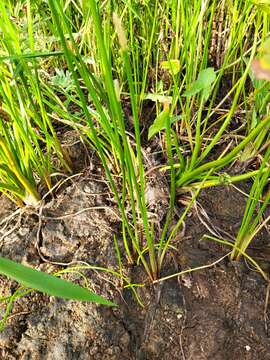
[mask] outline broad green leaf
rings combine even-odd
[[[148,140],[152,138],[155,134],[162,130],[166,128],[166,122],[169,115],[169,114],[168,110],[163,110],[156,118],[153,123],[149,128],[148,135]],[[172,124],[178,120],[182,118],[182,116],[172,116],[174,117],[170,117],[170,124]]]
[[[48,274],[17,263],[13,261],[0,257],[0,273],[15,280],[21,284],[27,287],[34,289],[52,296],[75,300],[95,302],[104,305],[115,306],[115,304],[93,293],[87,289],[79,286],[70,282]]]
[[[198,78],[191,86],[190,90],[185,91],[184,96],[193,96],[197,94],[202,91],[203,91],[202,95],[205,100],[209,97],[212,83],[214,82],[216,78],[216,74],[214,70],[215,69],[211,67],[203,70],[199,73]]]
[[[209,97],[211,93],[211,86],[207,87],[202,90],[202,96],[204,100],[207,100]]]
[[[198,76],[198,80],[197,81],[201,84],[203,88],[206,88],[212,85],[216,78],[216,74],[213,67],[209,67],[201,71]]]
[[[178,60],[167,60],[169,61],[165,61],[161,62],[161,68],[165,70],[168,70],[174,75],[178,74],[180,70],[180,61]]]

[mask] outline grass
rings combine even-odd
[[[0,4],[0,97],[1,101],[0,124],[0,190],[18,205],[38,206],[45,188],[50,191],[53,186],[52,174],[56,171],[71,173],[73,165],[57,134],[56,127],[67,126],[75,129],[96,152],[99,157],[122,218],[122,239],[125,253],[120,253],[121,245],[114,241],[120,268],[124,256],[132,264],[142,263],[151,281],[155,281],[159,278],[167,250],[202,188],[252,180],[253,184],[241,227],[232,254],[232,259],[239,258],[264,224],[263,215],[269,200],[268,192],[264,195],[269,174],[269,84],[261,73],[267,74],[268,53],[263,46],[270,34],[269,6],[242,0],[218,1],[199,0],[145,1],[76,1],[48,0],[48,2],[24,0],[15,3],[10,0]],[[146,196],[148,165],[143,149],[148,146],[152,147],[156,140],[160,145],[161,170],[169,183],[169,204],[161,230],[150,218]],[[191,193],[190,201],[176,225],[172,228],[177,192]],[[248,163],[242,174],[230,175],[226,173],[236,161]],[[150,103],[155,110],[150,125],[144,120]],[[258,56],[260,74],[251,68]],[[126,107],[131,114],[128,122],[125,113]],[[258,159],[259,168],[253,168]],[[70,109],[76,104],[76,112]],[[261,200],[262,206],[256,210]]]

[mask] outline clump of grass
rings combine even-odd
[[[264,17],[249,4],[245,4],[245,12],[240,14],[240,4],[236,3],[229,6],[219,5],[215,2],[199,1],[185,8],[181,0],[165,7],[164,3],[159,7],[157,2],[145,6],[149,13],[151,8],[153,12],[147,34],[143,23],[144,15],[139,5],[125,4],[121,18],[115,16],[112,28],[112,11],[120,8],[111,3],[101,9],[92,1],[82,9],[82,28],[83,36],[79,42],[74,38],[70,24],[68,12],[59,1],[53,3],[49,2],[56,30],[55,37],[59,36],[68,66],[77,90],[79,104],[89,129],[84,126],[80,128],[87,135],[99,154],[123,219],[123,239],[128,259],[133,263],[135,254],[141,259],[147,272],[152,279],[156,279],[162,261],[156,256],[155,243],[163,247],[174,204],[176,187],[191,189],[194,183],[197,187],[223,183],[221,177],[214,174],[232,163],[269,123],[268,117],[248,129],[246,138],[238,143],[233,150],[226,149],[216,160],[205,161],[219,143],[238,109],[245,94],[245,88],[250,69],[258,44],[265,35],[260,29],[265,28]],[[148,75],[153,64],[157,75],[159,65],[160,53],[167,56],[162,65],[170,75],[170,81],[166,90],[163,83],[156,83],[156,88],[164,89],[161,94],[153,94],[162,99],[164,106],[154,125],[159,123],[154,132],[165,130],[165,150],[169,165],[165,170],[170,170],[171,196],[170,208],[160,242],[155,239],[155,233],[149,226],[145,196],[144,164],[141,151],[140,124],[140,115],[144,98],[148,95]],[[208,52],[216,8],[230,23],[230,32],[226,39],[227,50],[218,70],[207,67],[209,56]],[[230,91],[233,97],[231,107],[214,124],[217,128],[216,134],[211,133],[213,126],[212,117],[221,105],[215,108],[215,102],[222,79],[226,76],[228,69],[232,71],[235,83]],[[168,41],[170,57],[158,48],[160,44],[156,37],[160,33],[157,18],[164,12],[173,14],[172,23],[177,35],[175,41]],[[121,88],[128,92],[131,105],[136,145],[132,145],[126,133],[126,124],[120,99]],[[132,30],[136,23],[145,38],[145,45],[140,48]],[[112,160],[122,180],[120,197],[111,167]],[[190,156],[184,156],[179,141],[186,132]],[[93,67],[88,67],[83,54],[83,46],[87,46],[91,54]],[[87,88],[91,102],[95,106],[90,108],[84,94],[81,89],[82,85]],[[229,181],[235,181],[255,175],[252,171],[247,174],[231,177]],[[125,211],[125,205],[128,201],[131,205],[131,223]],[[139,64],[138,57],[146,53],[144,64]],[[86,36],[85,31],[91,28],[95,37]],[[149,255],[149,265],[145,257],[144,241]],[[114,76],[118,78],[120,88],[116,90]],[[97,46],[94,52],[90,47],[94,42]],[[211,134],[210,140],[204,141],[203,137]],[[244,53],[249,55],[247,62],[243,57]],[[190,58],[193,53],[195,61],[191,63]],[[179,164],[175,164],[175,157],[179,157]],[[185,47],[180,51],[181,41]],[[115,35],[120,40],[117,46]],[[167,37],[169,30],[165,26]],[[181,118],[177,118],[180,109]],[[157,104],[158,112],[161,104]],[[152,47],[155,42],[157,48]],[[248,38],[252,31],[253,36]]]
[[[30,2],[27,1],[28,36],[30,53],[24,54],[20,42],[20,34],[17,26],[11,22],[10,13],[11,8],[10,3],[0,3],[0,27],[1,37],[0,44],[1,50],[0,69],[0,97],[1,101],[0,122],[0,191],[6,195],[20,206],[28,205],[37,206],[41,198],[37,186],[40,179],[48,189],[52,189],[51,174],[53,169],[52,156],[58,156],[59,163],[66,171],[71,172],[71,166],[68,156],[63,151],[45,106],[40,87],[40,80],[37,67],[36,58],[44,55],[35,52]],[[0,299],[9,303],[0,324],[0,328],[3,328],[14,300],[32,291],[26,288],[31,288],[53,296],[83,301],[91,301],[101,304],[113,306],[114,304],[84,288],[61,279],[16,263],[10,260],[0,257],[0,273],[21,283],[23,287],[18,289],[14,294],[9,297]]]
[[[1,58],[0,65],[1,70],[0,83],[1,112],[0,117],[0,136],[1,144],[0,157],[1,167],[0,172],[1,190],[18,204],[36,205],[40,199],[40,195],[36,184],[40,179],[49,190],[52,186],[50,176],[54,168],[52,161],[53,156],[57,156],[61,165],[66,171],[71,172],[71,165],[67,156],[60,144],[50,118],[47,113],[40,87],[40,80],[36,56],[44,56],[35,52],[31,10],[30,3],[27,3],[27,19],[28,51],[26,57],[21,47],[20,29],[12,21],[9,15],[10,9],[2,2],[0,8],[1,19],[0,24],[1,39],[0,43],[1,53],[6,55]]]
[[[59,2],[49,1],[52,13],[63,48],[68,65],[76,85],[82,108],[91,132],[90,137],[100,157],[123,219],[123,237],[125,249],[129,260],[133,262],[135,253],[140,258],[149,276],[153,279],[157,277],[158,270],[155,254],[153,233],[151,231],[148,219],[145,197],[145,188],[144,169],[141,149],[140,132],[136,95],[134,87],[127,49],[126,37],[119,18],[115,15],[115,23],[118,33],[121,53],[127,78],[129,84],[135,134],[135,148],[134,150],[126,133],[124,116],[119,97],[117,95],[112,74],[110,60],[106,50],[100,17],[95,1],[89,1],[89,12],[88,16],[92,15],[94,26],[105,89],[103,91],[107,93],[106,109],[94,86],[93,78],[87,69],[72,35],[67,18]],[[99,117],[99,122],[104,133],[104,137],[109,140],[111,148],[121,172],[122,179],[121,198],[118,191],[116,183],[109,168],[105,151],[95,126],[79,81],[77,70],[84,81]],[[131,205],[132,226],[127,218],[125,207],[127,200]],[[145,257],[143,246],[145,240],[149,255],[149,265]],[[68,34],[72,44],[71,52],[64,35],[64,31]]]
[[[235,244],[236,249],[233,250],[231,257],[234,260],[238,260],[242,253],[246,251],[247,248],[256,235],[267,223],[270,219],[269,217],[263,220],[263,216],[270,199],[270,191],[266,189],[268,182],[270,172],[269,161],[270,152],[270,148],[268,148],[261,164],[259,171],[256,176],[253,183],[249,196],[246,207],[241,226],[238,232]]]
[[[269,97],[267,84],[256,81],[252,76],[251,67],[259,45],[266,39],[270,32],[269,20],[263,9],[246,0],[230,1],[186,0],[135,2],[128,0],[122,2],[108,1],[101,3],[91,0],[85,2],[54,0],[31,2],[27,0],[15,4],[11,0],[0,4],[0,68],[0,94],[2,111],[0,118],[0,190],[19,204],[38,204],[40,197],[37,184],[39,180],[51,190],[52,156],[58,159],[58,166],[71,173],[70,159],[63,150],[53,125],[53,119],[76,128],[95,150],[99,156],[122,217],[122,235],[126,256],[131,264],[142,263],[151,280],[157,280],[168,247],[201,189],[205,187],[244,180],[255,176],[254,184],[235,248],[243,252],[253,237],[268,201],[267,197],[254,221],[254,210],[267,182],[268,170],[268,152],[265,153],[261,168],[233,176],[222,173],[236,160],[251,159],[259,153],[263,154],[269,138],[268,131],[270,124],[267,105]],[[170,182],[170,203],[161,235],[150,221],[145,194],[146,184],[146,170],[141,137],[145,102],[148,98],[156,104],[156,118],[148,132],[148,140],[159,137],[166,163],[163,168]],[[173,214],[177,189],[193,192],[192,199],[172,231],[168,233]],[[127,97],[132,116],[133,140],[127,133],[127,120],[124,114],[122,97]],[[216,156],[216,151],[224,140],[228,145]],[[219,95],[225,82],[229,84],[227,93]],[[70,111],[69,104],[75,104],[78,109],[76,113]],[[115,244],[120,265],[121,257],[119,246]],[[239,113],[244,114],[243,118],[237,123]],[[50,72],[51,68],[55,69],[53,77]],[[236,250],[231,257],[238,257]],[[41,74],[47,74],[48,82]]]

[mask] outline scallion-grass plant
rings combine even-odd
[[[247,203],[245,211],[241,225],[239,230],[237,236],[235,243],[235,248],[231,255],[232,260],[238,260],[240,256],[244,253],[249,245],[255,237],[264,226],[269,222],[270,218],[269,216],[264,219],[264,215],[266,208],[269,203],[270,197],[270,191],[268,187],[269,182],[270,170],[270,166],[269,162],[270,158],[270,148],[269,146],[264,155],[259,171],[256,175],[253,182]]]
[[[171,200],[169,214],[159,244],[164,242],[174,200],[175,180],[178,187],[190,188],[222,183],[229,178],[212,175],[234,161],[242,150],[257,138],[263,128],[269,124],[269,118],[260,121],[254,126],[247,126],[247,138],[230,151],[228,146],[216,160],[206,161],[223,137],[237,112],[247,108],[246,82],[251,62],[258,46],[269,33],[269,22],[266,16],[250,2],[242,0],[233,1],[184,0],[141,2],[126,0],[120,3],[112,0],[97,4],[93,1],[85,2],[49,1],[51,13],[44,3],[27,4],[27,37],[30,51],[34,59],[33,34],[37,31],[45,34],[46,43],[61,53],[63,48],[64,56],[53,57],[53,63],[58,69],[66,62],[73,77],[76,93],[65,93],[68,102],[75,102],[81,109],[80,114],[71,114],[67,107],[49,85],[36,76],[38,105],[47,123],[52,118],[60,119],[63,123],[76,126],[88,137],[91,144],[97,149],[119,206],[123,219],[123,237],[128,258],[132,261],[135,253],[141,258],[149,275],[153,278],[160,267],[160,260],[154,260],[155,248],[153,230],[149,227],[144,196],[144,165],[140,149],[139,122],[143,119],[144,99],[154,94],[168,101],[156,102],[157,114],[162,110],[164,123],[161,130],[165,130],[165,150],[171,172]],[[132,108],[135,133],[135,146],[126,134],[124,117],[120,101],[121,94],[128,95]],[[215,79],[205,88],[201,85],[194,91],[202,73],[211,66],[220,53],[222,58],[215,62]],[[24,58],[18,63],[13,63],[15,74],[20,77],[25,71],[19,71],[23,65],[27,71],[38,68],[36,61],[27,62]],[[228,77],[232,83],[225,98],[220,101],[219,90]],[[116,39],[123,33],[117,23],[123,23],[129,46]],[[230,181],[237,181],[241,178],[254,176],[254,171],[234,177],[230,177]],[[116,17],[115,26],[111,26],[113,12],[121,13],[119,22]],[[169,64],[166,77],[162,77],[162,62]],[[114,174],[121,175],[122,184],[119,189]],[[124,209],[129,201],[131,205],[131,218]],[[61,158],[61,152],[57,140],[52,142]],[[229,108],[223,109],[224,100],[231,98]],[[150,254],[150,264],[143,255],[146,248]],[[90,107],[85,96],[85,88],[89,93]],[[218,51],[223,43],[227,46],[222,52]],[[177,63],[178,72],[169,67]],[[42,23],[41,18],[47,18],[46,27]],[[180,160],[172,167],[175,156]],[[17,44],[16,52],[22,53]],[[120,86],[120,91],[116,85],[116,78]],[[175,128],[169,126],[173,120]],[[221,30],[219,24],[225,24]],[[205,179],[210,170],[211,175]]]
[[[49,1],[52,15],[59,36],[69,69],[71,71],[86,121],[90,129],[90,139],[98,154],[99,155],[121,213],[123,225],[123,240],[127,256],[133,263],[139,258],[151,279],[157,279],[160,262],[158,258],[156,248],[163,245],[170,216],[167,217],[167,222],[160,241],[155,238],[155,233],[148,218],[145,196],[145,187],[144,164],[141,145],[138,101],[130,61],[129,47],[127,41],[125,32],[120,19],[115,13],[113,17],[113,24],[118,37],[120,54],[122,60],[124,73],[128,84],[132,111],[135,136],[135,144],[131,143],[126,131],[126,120],[124,116],[119,94],[115,87],[115,82],[113,78],[111,60],[107,50],[99,11],[96,1],[90,0],[87,17],[92,19],[98,52],[98,63],[104,84],[101,90],[95,89],[94,78],[84,62],[77,45],[72,35],[69,21],[59,1]],[[102,134],[104,139],[109,139],[111,150],[114,155],[120,169],[121,183],[120,192],[113,174],[110,170],[110,165],[103,145]],[[99,116],[94,118],[82,90],[82,84],[79,78],[81,78],[89,93],[91,104]],[[171,166],[173,162],[170,141],[170,124],[168,115],[166,122],[166,131],[168,143],[168,156]],[[175,190],[174,171],[172,167],[171,178],[171,208],[173,208]],[[129,217],[125,209],[129,203],[131,208],[131,216]],[[72,46],[68,46],[67,37],[71,40]],[[166,103],[166,110],[169,115],[169,105]],[[101,96],[103,91],[107,96]]]
[[[58,158],[59,164],[66,172],[71,172],[71,165],[68,157],[62,148],[47,112],[41,92],[37,63],[37,56],[44,56],[35,52],[30,2],[27,0],[27,20],[28,48],[22,50],[21,34],[19,26],[13,23],[10,17],[9,8],[2,2],[0,6],[0,12],[1,16],[0,23],[1,41],[0,39],[1,56],[0,95],[1,101],[0,132],[1,148],[0,153],[1,167],[0,172],[1,190],[13,200],[18,203],[36,205],[40,199],[36,184],[40,179],[47,188],[51,189],[51,174],[54,168],[52,161],[54,155]],[[27,47],[24,41],[22,46]]]
[[[120,3],[112,0],[100,4],[100,12],[94,0],[80,3],[48,0],[55,23],[50,22],[50,14],[45,4],[31,4],[29,0],[15,5],[10,1],[0,5],[1,13],[0,28],[2,32],[1,47],[1,90],[2,113],[0,135],[1,146],[0,159],[1,190],[11,197],[24,202],[30,197],[39,201],[35,178],[36,174],[50,188],[51,154],[56,153],[63,167],[69,172],[70,165],[55,134],[51,121],[55,114],[65,123],[79,128],[97,150],[119,207],[123,220],[123,239],[128,258],[132,261],[136,258],[142,262],[151,279],[156,279],[170,241],[181,224],[190,204],[171,234],[166,236],[174,205],[176,169],[178,187],[189,186],[196,179],[198,189],[228,181],[227,176],[213,177],[212,173],[231,163],[248,144],[256,139],[263,145],[263,140],[257,136],[269,126],[269,117],[248,126],[247,138],[229,152],[225,151],[216,161],[204,162],[219,142],[238,109],[247,109],[246,79],[257,46],[269,33],[269,19],[249,2],[243,0],[222,2],[203,0],[189,1],[185,0],[138,2],[127,0]],[[140,119],[143,114],[143,101],[153,91],[159,96],[163,97],[162,106],[157,102],[157,112],[162,111],[163,124],[161,130],[165,130],[165,145],[171,177],[171,194],[170,207],[161,238],[157,239],[149,222],[145,197],[144,161],[141,150],[140,129]],[[267,194],[255,220],[252,216],[260,195],[265,187],[269,167],[266,153],[261,169],[229,178],[230,182],[256,176],[253,189],[254,195],[248,204],[244,219],[237,238],[239,253],[244,250],[260,227],[259,221],[269,199]],[[78,97],[66,92],[67,100],[81,107],[86,124],[82,122],[78,114],[70,114],[58,96],[38,75],[40,59],[59,68],[66,62],[72,74]],[[210,50],[213,39],[213,27],[221,22],[217,15],[224,19],[226,47],[216,72],[216,77],[206,90],[203,86],[194,92],[194,85],[202,72],[209,67]],[[115,85],[114,78],[118,78],[122,91],[128,93],[131,104],[135,134],[135,146],[126,134],[125,121],[120,101],[120,91]],[[232,103],[227,112],[213,121],[216,112],[222,107],[223,101],[216,105],[221,82],[229,75],[234,84],[228,93],[232,96]],[[22,34],[9,17],[14,10],[17,19],[22,8],[26,11],[27,22]],[[35,47],[35,34],[44,35],[44,42],[52,47],[47,54],[40,54]],[[160,63],[165,61],[169,66],[169,78],[162,80],[160,76]],[[257,97],[258,91],[255,85],[256,103],[263,102],[258,111],[261,117],[265,116],[265,102]],[[82,85],[90,94],[90,106],[85,98]],[[114,177],[115,173],[122,175],[120,188]],[[184,147],[178,145],[183,134],[187,136]],[[65,57],[59,58],[59,38]],[[122,17],[114,16],[114,28],[110,20],[115,10]],[[182,153],[183,147],[189,150],[190,155],[187,159]],[[173,160],[175,153],[181,161],[175,166]],[[131,218],[126,211],[127,203],[131,204]],[[215,44],[218,49],[223,40],[220,36]],[[217,133],[213,135],[212,128],[220,124]],[[172,117],[177,129],[171,130]],[[44,23],[36,20],[46,17],[48,21]],[[172,64],[177,64],[178,72],[173,71]],[[174,115],[181,115],[175,123]],[[8,275],[16,268],[13,264]],[[3,263],[5,272],[8,264]],[[127,45],[125,31],[129,40]]]
[[[228,19],[227,26],[227,32],[224,39],[227,48],[224,52],[224,57],[219,69],[216,72],[216,78],[212,85],[207,84],[207,78],[205,79],[212,97],[205,97],[205,88],[201,85],[202,72],[201,70],[196,81],[187,86],[187,90],[184,94],[187,98],[186,103],[194,107],[193,121],[189,115],[185,123],[186,129],[189,139],[191,155],[185,158],[181,157],[180,162],[177,166],[180,169],[177,174],[177,185],[180,187],[187,186],[195,180],[199,181],[204,178],[205,171],[212,169],[216,172],[227,166],[240,156],[240,152],[253,142],[263,130],[269,126],[269,118],[259,121],[252,127],[246,126],[246,138],[238,143],[234,149],[230,151],[229,147],[214,161],[206,161],[209,155],[214,151],[226,132],[236,113],[241,109],[246,90],[247,79],[251,64],[256,52],[258,45],[265,37],[265,28],[269,27],[269,23],[261,12],[255,8],[248,1],[244,5],[245,11],[240,10],[240,1],[225,5],[225,12]],[[215,115],[223,101],[217,107],[215,104],[222,82],[229,76],[228,71],[232,71],[231,79],[234,83],[232,88],[228,90],[232,100],[229,108],[213,123],[212,119]],[[184,108],[184,116],[192,113]],[[248,61],[244,58],[245,52],[249,54]],[[218,180],[218,178],[213,177],[213,180]],[[253,173],[249,173],[251,178]]]
[[[266,116],[269,111],[270,93],[270,82],[262,79],[257,79],[254,70],[250,69],[249,75],[251,82],[249,89],[249,94],[247,104],[247,112],[249,119],[247,125],[250,130],[256,127],[258,123]],[[244,150],[242,155],[243,161],[250,161],[268,144],[269,140],[269,126],[266,126],[254,140],[254,141],[247,146]],[[269,38],[268,39],[268,43],[263,42],[259,49],[256,59],[261,56],[265,56],[264,52],[266,47],[268,50]]]
[[[143,173],[143,164],[138,133],[143,101],[155,81],[149,82],[149,78],[156,79],[155,91],[162,90],[158,95],[171,97],[169,111],[157,105],[157,111],[163,110],[164,124],[170,124],[174,116],[180,113],[181,119],[175,122],[176,128],[165,132],[165,148],[170,164],[166,169],[171,169],[173,156],[178,156],[180,163],[173,165],[177,172],[176,183],[180,188],[195,184],[197,189],[211,169],[211,175],[203,186],[225,183],[224,176],[214,175],[235,160],[243,149],[253,141],[270,122],[268,117],[259,121],[256,126],[248,129],[246,138],[238,143],[231,151],[229,145],[216,160],[206,161],[222,139],[235,115],[241,109],[245,95],[246,82],[257,47],[267,34],[269,24],[262,13],[249,2],[213,2],[200,0],[187,3],[183,0],[174,0],[170,4],[156,1],[145,4],[136,4],[128,0],[120,4],[112,1],[103,4],[97,9],[98,5],[91,1],[83,9],[82,25],[84,44],[75,42],[69,24],[71,24],[62,3],[50,4],[53,14],[57,10],[59,15],[58,19],[54,18],[69,67],[77,87],[82,108],[90,128],[89,137],[101,155],[104,167],[118,202],[122,200],[120,207],[125,225],[123,229],[126,250],[130,259],[135,251],[141,257],[138,224],[144,228],[147,246],[150,253],[150,268],[146,271],[153,274],[158,270],[154,258],[153,237],[149,229],[143,196],[144,182],[140,180],[139,185],[135,181],[135,177],[140,178]],[[226,44],[212,83],[206,82],[206,87],[200,83],[204,71],[208,69],[210,55],[209,50],[213,41],[213,26],[219,24],[216,14],[224,18],[225,27],[225,40],[220,30],[216,46],[224,40]],[[135,151],[125,133],[125,122],[119,99],[119,91],[114,88],[113,77],[118,77],[122,90],[129,94],[132,108],[136,142]],[[121,15],[121,19],[127,31],[130,66],[127,62],[127,52],[123,43],[118,47],[114,37],[121,35],[121,31],[111,27],[111,17],[115,8]],[[231,97],[231,105],[217,119],[215,113],[222,109],[223,100],[216,104],[222,82],[229,77],[233,84],[225,98]],[[117,193],[114,179],[110,173],[108,162],[111,143],[113,156],[117,163],[116,168],[121,169],[122,184],[121,199]],[[174,61],[178,62],[179,71],[171,74],[168,84],[159,78],[159,68],[161,59],[170,64]],[[137,229],[134,236],[124,210],[125,198],[131,202],[133,226]],[[87,67],[80,52],[82,48],[87,49],[94,60],[93,66]],[[88,89],[90,97],[95,109],[89,108],[79,87],[83,84]],[[254,176],[254,171],[229,178],[233,182]],[[128,248],[126,233],[132,239],[133,249]],[[94,85],[95,78],[100,85],[99,79],[105,83],[104,88]],[[183,155],[183,149],[189,152],[190,156]],[[186,133],[187,140],[181,144],[182,139]],[[174,199],[174,190],[172,186],[171,193]],[[91,49],[95,43],[97,51]],[[117,48],[123,56],[118,56]],[[175,174],[171,171],[171,176],[175,179]],[[169,129],[167,125],[162,129]],[[95,124],[90,120],[95,119]]]
[[[176,14],[180,14],[176,34],[180,34],[184,51],[179,52],[180,60],[180,70],[177,75],[172,77],[171,88],[162,95],[173,95],[172,103],[179,106],[181,118],[176,124],[178,129],[173,144],[173,153],[179,157],[177,176],[177,184],[179,188],[186,187],[194,181],[198,182],[204,178],[205,172],[212,168],[216,172],[233,162],[239,156],[240,152],[262,135],[268,125],[268,119],[255,130],[260,121],[251,127],[246,127],[249,139],[237,144],[237,148],[230,153],[228,147],[216,161],[206,161],[210,154],[214,152],[217,146],[226,134],[227,128],[233,120],[238,111],[246,111],[246,97],[247,77],[250,72],[250,66],[258,46],[265,38],[269,32],[269,22],[263,13],[249,2],[238,1],[234,2],[195,1],[184,7],[184,2],[179,0]],[[202,75],[209,67],[210,56],[215,59],[218,55],[222,55],[215,72],[216,77],[212,84],[209,84],[209,72],[204,80],[206,88],[202,84]],[[220,97],[219,93],[224,86],[223,82],[228,84],[228,94],[216,105],[217,101]],[[229,108],[224,110],[223,102],[231,96],[231,103]],[[219,176],[212,176],[215,183],[221,183]],[[219,54],[220,44],[225,44],[226,48]],[[205,96],[205,90],[210,91],[210,96]],[[182,150],[191,154],[184,157]],[[247,120],[247,116],[243,116],[244,125]],[[174,61],[172,55],[168,60]],[[172,106],[175,113],[179,111]],[[231,89],[228,80],[233,84]],[[210,180],[203,185],[211,184]],[[230,181],[238,181],[236,177]],[[222,115],[217,115],[221,109]],[[237,137],[238,130],[234,130]],[[245,61],[248,54],[248,62]],[[219,29],[220,25],[225,27]],[[252,171],[249,176],[253,175]]]
[[[57,154],[60,162],[66,171],[70,171],[70,165],[64,154],[44,105],[39,85],[39,78],[37,70],[36,58],[48,56],[35,51],[30,6],[30,1],[27,1],[27,10],[29,45],[30,52],[25,53],[21,48],[20,34],[19,30],[10,18],[10,3],[0,3],[0,30],[1,34],[0,47],[0,97],[1,101],[0,122],[0,190],[19,205],[37,205],[40,199],[40,195],[37,189],[37,181],[42,180],[47,187],[51,189],[51,171],[54,167],[51,161],[52,154]],[[113,303],[93,293],[87,289],[58,278],[16,263],[10,260],[0,257],[0,274],[17,281],[23,286],[17,289],[13,295],[0,298],[0,302],[7,302],[7,306],[0,323],[0,330],[3,329],[13,303],[16,299],[35,290],[54,296],[81,301],[89,301],[112,306]]]
[[[218,162],[209,162],[207,169],[200,167],[216,149],[217,145],[221,142],[238,112],[248,111],[247,81],[251,63],[259,45],[269,34],[269,20],[265,13],[249,1],[218,1],[198,0],[194,1],[176,0],[169,2],[136,3],[127,0],[120,3],[113,1],[106,2],[99,7],[104,26],[104,36],[107,47],[107,53],[112,62],[113,75],[119,78],[124,92],[128,91],[125,73],[116,51],[114,31],[109,27],[111,12],[116,11],[120,14],[129,40],[131,65],[137,102],[140,110],[139,115],[143,120],[143,102],[145,98],[171,98],[170,115],[180,115],[181,119],[175,122],[176,131],[172,128],[172,153],[179,158],[176,179],[179,188],[202,180],[209,169],[213,167],[217,171],[233,162],[242,150],[247,148],[246,143],[241,144],[231,155],[228,148]],[[209,68],[212,63],[215,68],[216,77],[209,90],[210,96],[206,97],[203,91],[189,92],[204,69]],[[173,72],[164,78],[161,65],[163,61],[176,62],[179,69],[175,74]],[[260,127],[249,137],[249,144],[257,141],[257,134],[262,132]],[[90,48],[93,43],[93,36],[87,48],[95,59],[95,54]],[[227,86],[227,94],[221,99],[220,91],[224,92],[224,82]],[[158,115],[163,109],[157,99],[156,103]],[[254,127],[247,123],[246,129],[248,135]],[[224,109],[224,103],[227,99],[231,104]],[[91,26],[83,28],[89,32],[93,25],[89,19]],[[238,123],[240,128],[247,119]],[[213,176],[216,184],[220,178]],[[238,129],[234,131],[238,138]]]
[[[253,183],[249,194],[241,225],[236,236],[235,242],[206,235],[204,238],[215,241],[232,248],[230,255],[230,259],[233,261],[239,261],[243,255],[261,274],[266,281],[269,282],[269,277],[252,258],[248,255],[247,250],[249,246],[258,234],[267,224],[270,220],[270,216],[267,214],[265,218],[265,212],[270,200],[269,180],[270,172],[270,147],[268,147],[263,156],[261,164],[259,169],[254,175]]]

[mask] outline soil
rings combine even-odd
[[[155,284],[150,283],[142,268],[129,266],[123,259],[124,272],[133,282],[145,285],[137,288],[137,293],[144,306],[140,306],[129,289],[122,287],[120,280],[106,272],[88,270],[84,272],[91,290],[119,304],[115,309],[88,303],[61,300],[38,293],[29,294],[15,301],[4,329],[0,334],[0,359],[46,360],[127,359],[145,360],[149,359],[214,360],[265,360],[270,359],[270,346],[267,315],[265,308],[267,285],[262,277],[243,262],[234,264],[226,258],[217,265]],[[46,201],[40,209],[26,209],[19,211],[4,198],[0,198],[1,219],[0,248],[1,255],[30,266],[50,273],[82,262],[118,270],[118,263],[113,238],[114,234],[121,241],[120,224],[117,209],[102,175],[98,176],[98,170],[92,166],[79,175],[67,181],[56,194],[55,198]],[[212,263],[230,250],[212,241],[202,240],[203,235],[213,230],[233,236],[239,226],[245,205],[245,197],[235,189],[224,186],[203,191],[198,199],[197,208],[193,208],[185,222],[185,234],[181,229],[173,242],[174,249],[169,251],[160,277],[186,269]],[[1,296],[7,296],[17,288],[17,283],[0,276]],[[84,285],[84,279],[77,273],[66,273],[65,278]],[[162,209],[167,205],[161,202],[158,207],[159,217],[165,216]],[[267,245],[267,238],[265,233],[256,245]],[[158,202],[153,193],[148,192],[152,202]],[[264,259],[264,267],[267,271],[268,262]],[[2,315],[6,304],[2,303],[1,309]],[[179,212],[183,211],[179,201]],[[210,219],[203,213],[203,208]]]

